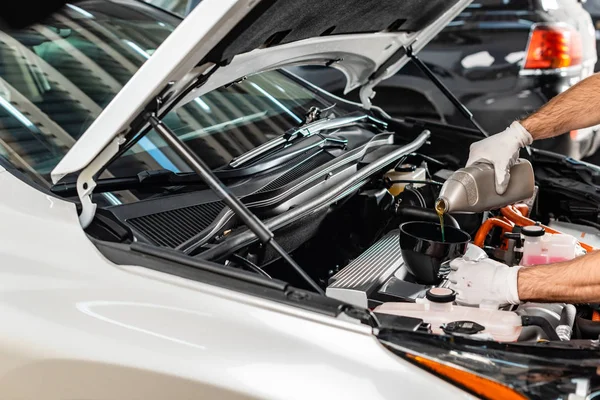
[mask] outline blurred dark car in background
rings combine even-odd
[[[597,52],[600,53],[600,49],[598,47],[600,44],[600,0],[584,0],[583,4],[584,8],[590,15],[592,19],[595,29],[595,33],[597,42],[596,47],[597,45]],[[595,72],[600,71],[600,63],[596,62]]]
[[[475,0],[467,10],[458,17],[419,53],[419,57],[473,114],[478,123],[490,134],[504,130],[513,120],[521,118],[539,108],[550,99],[592,73],[597,59],[595,32],[589,13],[585,11],[580,0]],[[439,121],[456,125],[472,127],[470,123],[413,63],[409,63],[395,76],[385,81],[376,88],[377,94],[372,101],[393,116],[409,116]],[[580,158],[595,152],[598,145],[595,140],[597,128],[570,132],[566,135],[536,143],[537,147]],[[320,67],[298,67],[290,70],[311,82],[339,96],[343,96],[345,78],[336,70]],[[358,93],[349,93],[346,97],[358,102]]]

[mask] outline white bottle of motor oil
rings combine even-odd
[[[535,183],[533,167],[529,161],[520,158],[510,169],[511,178],[506,191],[500,196],[496,191],[494,169],[490,163],[480,162],[458,170],[444,183],[436,204],[436,210],[445,213],[481,212],[495,209],[529,199],[535,194]]]

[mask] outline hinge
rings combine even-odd
[[[410,50],[412,55],[412,44],[400,47],[384,62],[380,66],[369,78],[369,81],[361,87],[359,95],[363,108],[370,109],[372,105],[372,100],[377,92],[373,91],[375,86],[388,77],[390,68],[398,63],[398,61],[407,55]]]
[[[91,196],[96,185],[95,179],[96,173],[108,163],[118,152],[120,146],[125,142],[125,138],[121,135],[117,135],[103,150],[79,175],[77,181],[77,192],[82,208],[79,216],[80,224],[84,229],[88,227],[94,218],[97,206],[92,200]]]

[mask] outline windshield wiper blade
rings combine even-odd
[[[311,151],[317,151],[335,148],[345,149],[348,143],[347,139],[334,137],[326,135],[316,135],[304,139],[284,148],[279,151],[269,155],[263,154],[265,157],[256,156],[256,162],[244,167],[236,169],[226,169],[214,171],[214,174],[221,179],[238,177],[244,177],[257,174],[265,171],[285,164],[296,158],[300,157]]]
[[[280,166],[312,150],[336,148],[346,148],[347,140],[342,138],[338,138],[322,135],[309,137],[304,141],[297,142],[274,154],[266,157],[258,162],[244,168],[233,170],[217,170],[212,172],[221,180],[238,179],[254,175],[272,168]],[[106,178],[97,180],[96,193],[101,193],[125,190],[154,188],[162,188],[197,185],[206,186],[205,181],[194,172],[174,172],[167,169],[143,171],[134,176],[124,177]],[[67,197],[77,195],[76,181],[57,183],[51,187],[51,191],[56,194]]]
[[[342,117],[320,119],[300,126],[292,129],[282,135],[267,142],[233,159],[228,165],[232,168],[237,168],[254,160],[277,148],[297,139],[311,136],[325,130],[337,129],[357,124],[363,122],[369,122],[381,127],[384,129],[387,128],[387,123],[366,114],[361,114],[357,115],[350,115]]]

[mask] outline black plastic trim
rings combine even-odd
[[[99,250],[109,261],[119,265],[135,265],[171,275],[258,297],[335,318],[343,312],[347,311],[348,305],[339,301],[307,291],[293,287],[284,282],[277,280],[272,280],[244,271],[231,269],[225,266],[192,258],[172,250],[151,246],[135,246],[143,252],[134,251],[127,245],[101,241],[90,237],[90,239]],[[153,247],[153,250],[146,251],[149,247]]]
[[[214,273],[243,281],[247,283],[259,284],[277,290],[285,291],[287,286],[286,282],[273,279],[273,280],[266,279],[261,276],[230,268],[216,263],[206,262],[198,262],[198,260],[185,255],[178,251],[140,243],[133,243],[129,246],[132,251],[160,258],[187,266],[204,270],[208,272]]]

